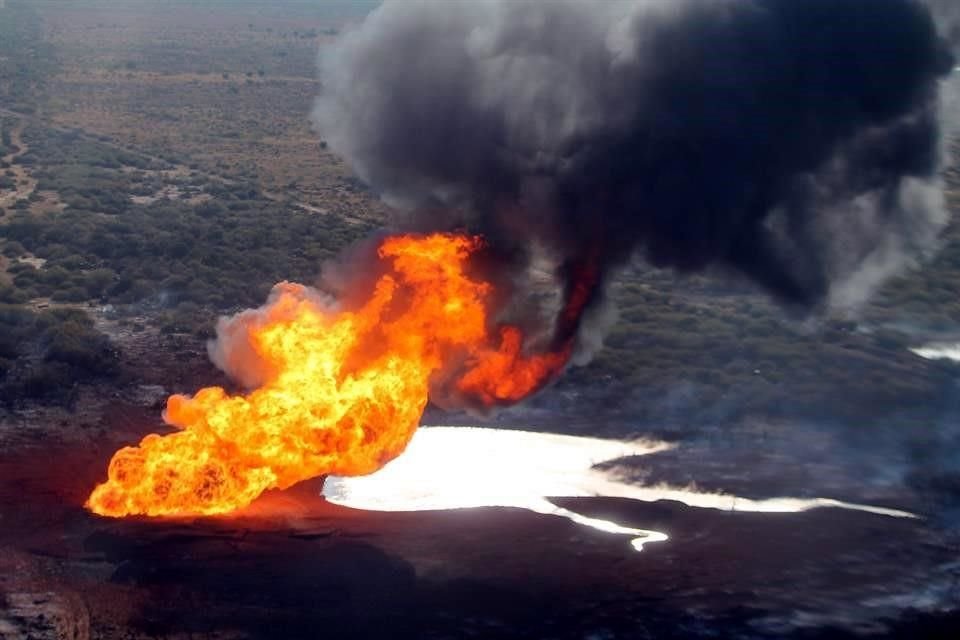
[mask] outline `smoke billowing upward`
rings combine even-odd
[[[415,226],[444,229],[464,226],[482,232],[505,265],[523,264],[534,245],[553,257],[567,300],[554,329],[556,341],[576,332],[582,312],[600,299],[610,270],[638,253],[655,265],[688,273],[713,268],[748,277],[786,305],[802,309],[855,304],[883,279],[931,250],[946,219],[938,174],[942,154],[939,86],[954,64],[943,28],[938,29],[928,5],[914,0],[629,0],[607,2],[499,0],[469,2],[389,0],[323,57],[324,89],[314,114],[322,134],[387,201],[410,212]]]

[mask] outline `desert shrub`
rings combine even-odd
[[[70,206],[62,213],[37,215],[15,212],[3,227],[6,238],[49,262],[42,271],[16,279],[14,285],[38,296],[58,291],[61,299],[78,297],[80,287],[92,298],[114,303],[131,303],[149,300],[161,293],[175,304],[188,301],[213,310],[259,304],[272,284],[283,279],[312,282],[323,261],[337,254],[343,246],[367,234],[373,225],[349,224],[333,216],[320,217],[264,199],[254,184],[204,183],[203,190],[215,197],[195,207],[182,201],[160,200],[148,205],[133,204],[116,194],[130,193],[136,174],[109,169],[103,159],[107,153],[93,140],[28,127],[30,142],[45,169],[39,173],[40,188],[57,190]],[[150,186],[154,193],[168,183],[161,181]]]
[[[50,298],[56,302],[69,302],[73,303],[78,302],[82,302],[88,299],[89,295],[85,289],[80,287],[72,287],[70,288],[55,290]]]
[[[8,241],[4,244],[3,251],[3,255],[13,258],[26,254],[26,250],[21,243],[14,241]]]
[[[68,365],[58,362],[42,362],[31,367],[24,375],[18,386],[19,394],[27,398],[37,398],[57,396],[63,398],[77,381]]]
[[[116,351],[107,337],[97,331],[91,318],[81,310],[65,308],[36,312],[17,305],[0,304],[0,365],[2,369],[0,376],[0,396],[10,403],[17,398],[49,398],[56,401],[68,401],[76,384],[116,374],[118,368]]]

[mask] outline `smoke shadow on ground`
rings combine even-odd
[[[584,497],[556,501],[559,505],[594,517],[621,520],[669,531],[674,542],[636,555],[600,532],[583,531],[574,524],[506,508],[381,515],[316,505],[313,524],[238,518],[176,522],[127,520],[104,526],[85,539],[87,552],[101,553],[115,569],[108,581],[116,589],[127,590],[141,607],[128,623],[135,632],[163,639],[193,634],[229,638],[541,638],[706,638],[722,630],[726,637],[779,636],[813,638],[854,637],[849,630],[878,623],[870,598],[894,596],[908,599],[931,583],[946,555],[928,542],[921,522],[826,508],[800,514],[733,513],[687,507],[675,502],[640,503],[631,500]],[[927,568],[913,570],[878,558],[898,557],[912,547],[911,560]],[[793,624],[803,615],[813,616],[807,634]],[[956,618],[944,620],[944,629],[955,628]],[[892,618],[909,604],[887,610]]]
[[[671,540],[638,554],[622,538],[584,528],[571,521],[516,509],[488,508],[430,512],[377,514],[336,507],[319,499],[316,485],[299,494],[294,489],[263,495],[255,511],[212,519],[102,519],[79,508],[110,453],[104,447],[52,446],[0,458],[0,618],[6,598],[48,593],[73,603],[88,618],[92,637],[221,638],[519,638],[672,638],[751,637],[853,638],[858,614],[874,625],[878,616],[895,616],[912,606],[912,596],[925,601],[930,584],[951,579],[957,554],[926,521],[835,509],[788,514],[762,514],[691,508],[677,503],[583,497],[553,502],[589,516],[667,532]],[[957,613],[922,612],[889,625],[885,637],[957,637]],[[805,632],[789,626],[796,615],[825,611],[834,616],[811,621]],[[752,626],[764,621],[784,625],[777,634]]]
[[[404,614],[412,604],[417,582],[412,564],[388,554],[370,543],[349,540],[319,547],[308,538],[245,532],[234,535],[211,534],[172,535],[130,545],[104,534],[87,542],[120,562],[109,582],[143,589],[149,594],[148,603],[133,622],[133,627],[146,634],[162,637],[178,634],[235,633],[248,638],[314,638],[318,637],[355,638],[378,637],[385,626],[403,634],[409,621]]]

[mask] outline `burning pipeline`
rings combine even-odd
[[[489,312],[492,284],[468,273],[469,259],[482,243],[476,236],[439,234],[390,236],[380,243],[377,255],[381,272],[366,300],[355,309],[341,309],[309,287],[286,282],[276,285],[266,306],[243,317],[235,325],[244,334],[237,343],[254,355],[243,362],[260,384],[246,395],[232,395],[219,387],[203,388],[191,397],[176,394],[168,399],[164,419],[178,430],[167,435],[148,434],[138,446],[119,449],[110,462],[107,481],[96,487],[85,505],[96,514],[117,517],[139,514],[154,516],[221,514],[246,506],[268,488],[285,488],[303,480],[327,474],[360,475],[376,471],[403,451],[418,425],[433,384],[443,378],[457,392],[485,406],[514,403],[543,387],[563,369],[572,352],[572,340],[551,341],[544,350],[530,349],[519,326],[495,324]]]

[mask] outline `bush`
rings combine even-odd
[[[117,370],[117,355],[108,338],[97,331],[91,318],[82,310],[66,308],[37,312],[14,305],[0,304],[0,359],[2,363],[0,394],[8,406],[18,397],[36,398],[45,397],[68,402],[77,383],[115,374]]]
[[[28,252],[21,243],[16,241],[7,241],[4,246],[3,251],[3,255],[12,258],[18,257],[23,255]]]
[[[53,292],[52,300],[56,302],[64,302],[75,303],[82,302],[88,299],[89,296],[86,289],[79,287],[73,287],[71,288],[58,290]]]
[[[68,365],[58,362],[43,362],[32,367],[26,375],[20,385],[22,395],[28,398],[37,398],[54,396],[65,397],[77,381]]]

